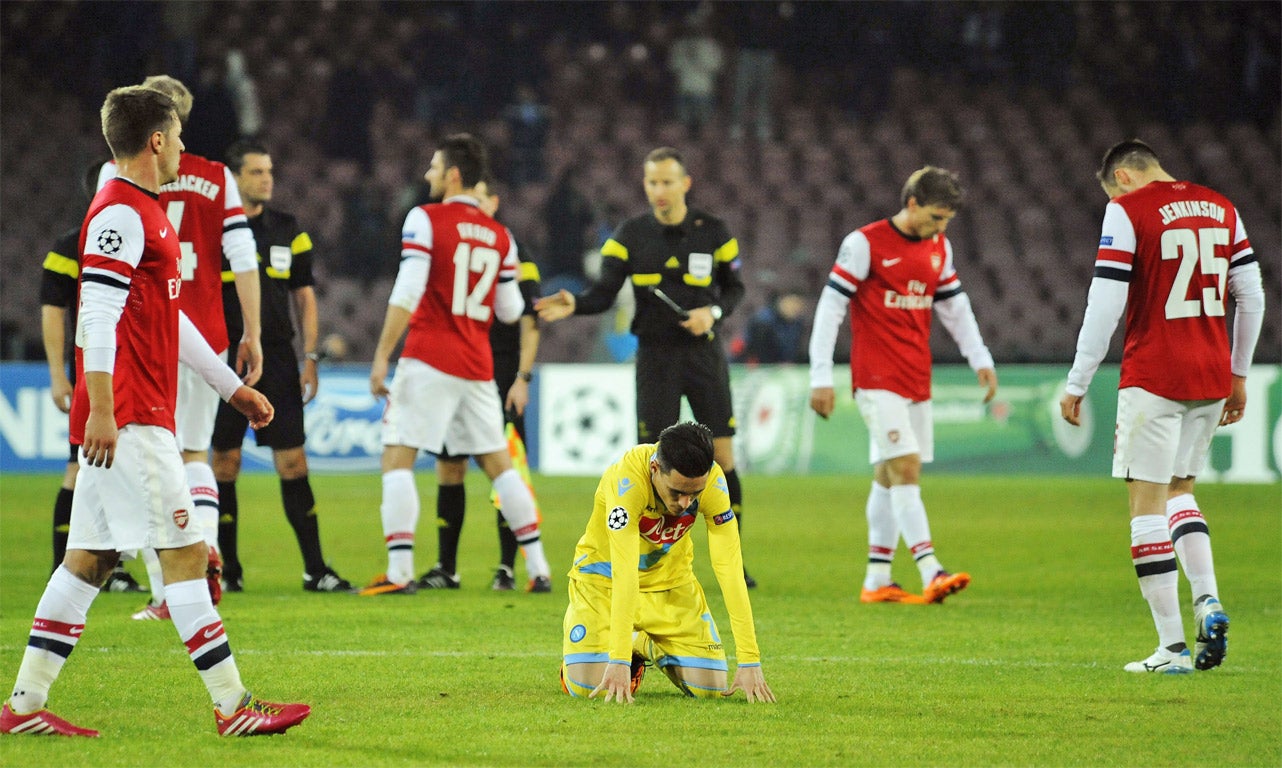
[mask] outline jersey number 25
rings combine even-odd
[[[1161,240],[1161,255],[1163,260],[1179,260],[1178,270],[1165,305],[1166,319],[1198,318],[1204,311],[1207,317],[1223,316],[1225,312],[1224,302],[1225,284],[1229,263],[1227,258],[1216,256],[1216,246],[1229,245],[1229,231],[1225,228],[1205,228],[1197,230],[1183,228],[1164,231]],[[1187,298],[1190,282],[1198,270],[1204,275],[1215,277],[1216,286],[1202,288],[1201,298]]]

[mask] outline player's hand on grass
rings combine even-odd
[[[259,429],[268,425],[274,417],[274,408],[269,401],[266,396],[249,386],[240,386],[227,402],[248,419],[251,427],[255,429]]]
[[[631,673],[630,666],[626,664],[607,664],[600,684],[589,694],[589,698],[595,698],[598,693],[604,692],[604,702],[613,701],[630,704],[634,701],[631,690]]]
[[[733,683],[721,696],[728,697],[732,695],[738,690],[742,690],[748,702],[776,702],[776,698],[764,678],[764,674],[760,665],[748,666],[737,666]]]
[[[821,418],[827,419],[833,411],[835,406],[835,393],[833,387],[816,387],[811,389],[810,406]]]
[[[983,368],[977,371],[977,377],[979,382],[982,387],[986,387],[987,391],[983,401],[986,404],[993,400],[998,387],[998,379],[994,368]]]

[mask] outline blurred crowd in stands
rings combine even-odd
[[[399,225],[407,209],[426,200],[422,176],[438,137],[457,130],[476,132],[491,147],[506,222],[534,252],[548,287],[580,288],[592,275],[592,253],[620,220],[645,208],[640,161],[656,145],[682,148],[694,179],[692,201],[724,217],[742,244],[749,301],[729,322],[739,349],[749,348],[749,323],[779,310],[778,298],[788,295],[789,335],[807,336],[809,313],[840,240],[850,229],[898,209],[898,186],[911,170],[929,162],[958,171],[971,195],[949,234],[986,338],[1000,362],[1070,360],[1105,198],[1092,178],[1104,147],[1134,135],[1151,143],[1176,174],[1214,185],[1237,203],[1259,254],[1270,296],[1280,295],[1279,19],[1277,2],[521,2],[272,1],[0,3],[0,356],[40,358],[36,287],[41,260],[52,238],[84,215],[77,184],[83,168],[106,155],[96,112],[107,90],[163,71],[185,81],[195,93],[195,108],[184,138],[190,151],[218,159],[236,138],[255,135],[271,149],[277,170],[277,204],[296,213],[315,239],[323,331],[341,333],[356,361],[371,351],[398,260]],[[583,344],[584,333],[611,334],[619,319],[576,319],[548,329],[543,361],[602,357],[603,344]],[[1278,362],[1282,338],[1274,301],[1256,359]]]

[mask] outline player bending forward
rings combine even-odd
[[[743,573],[738,527],[734,523],[724,473],[714,461],[712,431],[700,424],[685,421],[662,430],[656,444],[639,444],[606,470],[596,490],[593,511],[586,530],[577,545],[570,576],[568,606],[564,621],[562,687],[569,695],[593,697],[604,691],[606,700],[631,703],[647,665],[657,665],[682,692],[691,697],[720,698],[742,689],[750,702],[776,700],[762,672],[749,596]],[[710,556],[730,617],[738,663],[733,684],[727,689],[727,665],[721,639],[693,568],[693,544],[688,534],[700,516],[707,527]]]

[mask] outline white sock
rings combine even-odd
[[[531,577],[550,576],[550,567],[546,559],[541,541],[536,509],[532,495],[516,469],[510,468],[494,479],[493,488],[502,500],[501,513],[525,555],[527,571]]]
[[[205,578],[172,583],[167,590],[167,602],[172,622],[207,688],[214,703],[224,715],[233,713],[246,692],[219,615],[212,602]]]
[[[889,490],[891,505],[905,541],[915,559],[921,578],[923,586],[928,585],[935,575],[943,569],[935,554],[926,512],[921,496],[920,485],[893,485]]]
[[[1218,590],[1208,526],[1192,494],[1184,494],[1168,500],[1166,508],[1166,520],[1178,559],[1190,584],[1191,598],[1195,601],[1201,596],[1210,595],[1218,598]]]
[[[99,589],[78,579],[64,566],[59,566],[51,576],[36,608],[32,627],[10,699],[11,710],[17,714],[28,714],[44,707],[51,687],[78,641],[83,631],[88,610],[99,593]]]
[[[890,490],[873,481],[866,505],[866,516],[868,524],[868,563],[863,587],[871,591],[892,583],[891,571],[892,563],[899,536],[899,530],[891,503]]]
[[[218,539],[219,495],[216,481],[212,468],[208,463],[195,461],[185,463],[184,467],[194,507],[194,520],[206,543],[211,547],[217,549]]]
[[[1164,648],[1185,641],[1178,599],[1178,573],[1176,561],[1165,517],[1161,515],[1141,515],[1131,519],[1131,554],[1142,595],[1149,604],[1159,637],[1159,644]]]
[[[396,469],[382,474],[382,502],[380,510],[388,557],[387,578],[394,583],[403,584],[414,579],[414,548],[415,532],[420,510],[419,499],[412,469]]]
[[[165,601],[164,582],[163,573],[158,555],[154,549],[145,546],[139,553],[147,572],[153,602],[158,605]]]

